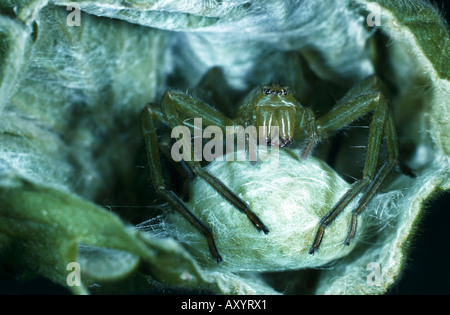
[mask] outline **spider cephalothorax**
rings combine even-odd
[[[275,83],[253,89],[242,102],[233,119],[226,116],[216,109],[194,97],[178,91],[168,91],[164,94],[160,105],[150,104],[145,107],[142,118],[142,127],[146,143],[152,181],[157,192],[162,196],[194,226],[206,237],[210,251],[217,261],[222,260],[209,227],[195,216],[180,197],[166,187],[162,175],[159,145],[154,120],[161,121],[169,125],[172,129],[178,126],[193,127],[192,121],[201,117],[203,124],[202,128],[214,127],[224,132],[230,126],[254,126],[267,134],[261,136],[268,144],[284,147],[294,140],[304,140],[300,156],[300,161],[308,158],[319,140],[329,138],[339,129],[344,127],[362,116],[372,112],[366,158],[362,179],[356,182],[352,186],[320,222],[314,241],[308,253],[313,254],[320,246],[326,227],[362,192],[363,194],[352,214],[352,218],[347,238],[344,243],[348,245],[355,236],[358,216],[377,192],[387,175],[397,166],[405,173],[412,174],[408,168],[399,163],[399,150],[394,118],[387,99],[383,85],[377,77],[371,76],[349,91],[342,101],[338,102],[328,113],[316,119],[313,110],[302,106],[289,91],[287,87]],[[268,234],[269,229],[249,207],[247,202],[243,200],[219,180],[203,169],[197,160],[184,160],[190,172],[202,178],[224,198],[240,211],[244,213],[258,230]],[[380,145],[384,135],[388,150],[388,160],[381,168],[377,168]],[[190,138],[180,140],[190,142]]]
[[[238,111],[236,116],[236,120],[241,122],[246,126],[250,125],[258,128],[263,126],[262,130],[266,134],[260,135],[269,145],[276,145],[280,147],[284,147],[290,144],[294,139],[296,127],[303,128],[298,122],[303,118],[304,108],[289,91],[289,88],[275,83],[263,86],[262,88],[255,88],[244,101]],[[277,127],[275,135],[273,126]]]

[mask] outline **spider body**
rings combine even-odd
[[[196,217],[180,197],[166,187],[162,176],[158,138],[154,120],[164,122],[172,128],[179,126],[193,128],[192,122],[193,118],[202,118],[205,128],[213,126],[225,132],[227,126],[262,127],[264,134],[258,136],[272,146],[284,147],[296,140],[304,140],[299,160],[304,160],[309,157],[318,141],[332,136],[334,132],[363,116],[372,112],[366,159],[362,179],[356,182],[352,186],[319,223],[314,241],[308,253],[313,254],[319,248],[326,228],[347,206],[360,192],[364,193],[353,211],[347,238],[344,243],[348,245],[356,233],[357,217],[376,193],[389,173],[397,166],[406,174],[412,175],[409,169],[399,163],[399,150],[394,118],[390,109],[385,88],[377,77],[373,76],[368,78],[355,87],[325,115],[316,119],[313,110],[302,106],[290,92],[288,87],[277,84],[271,84],[253,89],[243,100],[233,120],[216,109],[197,98],[178,91],[167,91],[163,96],[160,104],[148,104],[143,111],[142,120],[142,128],[145,139],[152,181],[157,192],[162,196],[196,228],[202,233],[207,240],[210,252],[218,262],[222,260],[209,227]],[[238,196],[219,180],[203,169],[197,160],[185,160],[190,179],[195,174],[204,180],[239,211],[243,212],[258,230],[268,234],[269,229],[249,207],[246,201]],[[381,168],[377,168],[380,145],[384,135],[389,155],[388,160]],[[191,139],[178,137],[177,140],[186,144],[185,148],[190,148]]]
[[[250,126],[263,127],[267,132],[264,137],[268,144],[282,147],[286,146],[292,142],[294,138],[294,133],[297,126],[301,127],[297,122],[302,119],[304,110],[302,106],[290,93],[288,87],[284,87],[277,84],[271,84],[261,87],[255,88],[247,97],[243,102],[236,115],[235,121],[241,123],[245,126]],[[278,126],[278,141],[272,142],[272,126]]]

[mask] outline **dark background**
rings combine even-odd
[[[392,287],[388,293],[393,295],[406,294],[450,294],[450,206],[450,192],[440,194],[430,201],[426,205],[423,217],[419,225],[418,232],[412,241],[409,258],[402,274],[396,284]],[[0,294],[71,294],[68,290],[57,285],[48,280],[41,278],[35,279],[23,282],[0,280]],[[443,8],[447,21],[450,21],[449,15],[450,5],[450,0],[435,1],[439,8]]]

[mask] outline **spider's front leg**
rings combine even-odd
[[[169,91],[164,94],[161,104],[161,109],[147,105],[143,112],[142,119],[142,127],[145,139],[148,157],[153,183],[156,190],[163,197],[195,227],[203,234],[207,241],[210,251],[217,261],[221,261],[222,259],[218,251],[211,231],[201,220],[197,218],[182,200],[172,191],[167,189],[163,180],[159,153],[158,139],[153,121],[154,119],[163,121],[169,124],[172,129],[179,126],[184,126],[193,128],[197,127],[190,122],[195,118],[202,118],[203,122],[205,126],[217,126],[224,130],[229,126],[234,125],[234,122],[213,108],[195,98],[180,92],[173,91]],[[250,210],[249,205],[227,187],[224,183],[217,178],[213,176],[201,167],[200,163],[191,159],[184,160],[190,170],[205,181],[223,197],[236,208],[245,214],[256,228],[260,231],[268,233],[268,229],[256,214]],[[190,147],[190,138],[181,137],[177,140],[184,142],[183,148]],[[193,148],[190,156],[195,156]]]
[[[219,253],[211,231],[188,207],[181,198],[176,195],[173,191],[168,189],[166,186],[163,178],[160,158],[158,138],[154,123],[154,119],[162,119],[163,117],[160,111],[149,105],[147,105],[142,112],[142,129],[145,140],[148,160],[151,178],[155,189],[169,204],[181,214],[206,238],[210,251],[215,259],[219,262],[223,260],[222,259]]]
[[[357,224],[357,217],[363,210],[379,189],[386,176],[398,165],[405,174],[412,175],[408,168],[399,164],[399,156],[398,141],[394,118],[383,90],[383,86],[377,77],[370,77],[349,92],[344,99],[340,102],[327,114],[316,121],[317,132],[320,138],[324,139],[330,136],[337,130],[345,126],[373,110],[373,116],[370,125],[370,129],[366,159],[362,179],[354,184],[337,203],[321,220],[309,253],[313,254],[320,246],[326,228],[361,191],[366,190],[358,205],[353,211],[348,235],[344,243],[348,245],[351,239],[355,236]],[[384,133],[390,159],[382,167],[375,178],[380,146]]]

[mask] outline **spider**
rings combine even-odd
[[[363,192],[357,207],[353,210],[345,245],[349,245],[357,231],[357,218],[377,192],[388,174],[396,167],[404,174],[414,177],[410,169],[399,161],[399,149],[394,117],[389,104],[386,87],[377,76],[371,76],[349,90],[342,100],[323,116],[316,118],[312,109],[302,106],[296,99],[287,87],[275,83],[257,87],[244,98],[233,119],[228,117],[217,109],[195,97],[175,90],[167,90],[162,97],[161,104],[147,104],[142,113],[142,129],[145,141],[152,182],[158,194],[187,219],[206,239],[211,254],[218,262],[222,261],[210,228],[191,211],[182,198],[166,185],[163,178],[160,154],[163,149],[159,142],[155,121],[166,124],[172,129],[178,126],[186,126],[192,128],[192,118],[202,118],[203,127],[217,126],[223,130],[228,126],[266,126],[268,130],[266,140],[269,145],[282,147],[286,147],[294,140],[304,139],[304,145],[300,152],[300,160],[308,159],[318,142],[332,137],[336,131],[367,114],[372,112],[366,158],[362,178],[354,183],[351,187],[320,221],[314,240],[309,250],[309,254],[314,254],[319,248],[327,226],[340,214],[359,193]],[[206,181],[209,185],[238,210],[245,214],[258,231],[269,233],[269,229],[255,213],[249,208],[248,204],[217,178],[208,173],[197,160],[186,160],[184,170],[191,180],[194,174]],[[388,148],[388,160],[377,170],[379,152],[383,134]],[[271,137],[274,125],[278,127],[278,140]]]

